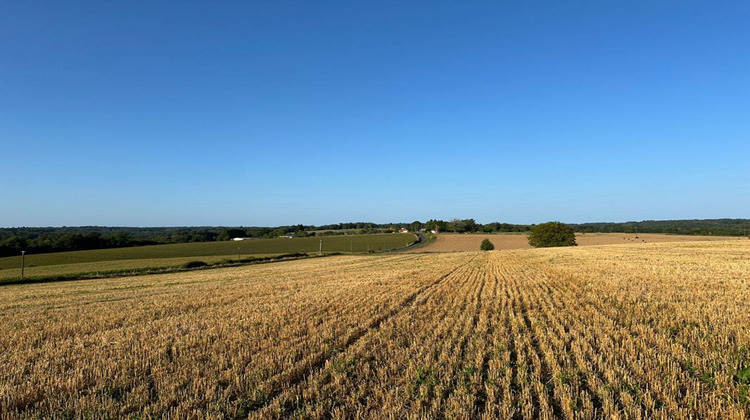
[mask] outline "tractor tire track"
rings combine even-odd
[[[348,336],[344,343],[332,351],[323,351],[316,355],[309,363],[278,375],[272,381],[271,389],[260,403],[255,405],[248,413],[252,414],[257,413],[273,404],[284,390],[298,385],[308,377],[322,370],[328,362],[354,345],[367,334],[376,331],[387,321],[396,316],[414,303],[420,297],[439,286],[443,281],[460,269],[471,263],[476,257],[472,257],[469,261],[450,270],[431,283],[422,287],[407,297],[395,307],[386,313],[375,318],[364,327],[359,328]],[[284,413],[290,412],[293,407],[286,406],[282,407]]]

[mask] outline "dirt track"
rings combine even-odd
[[[481,241],[488,238],[494,245],[496,250],[511,249],[527,249],[532,247],[528,244],[527,235],[475,234],[439,234],[436,242],[409,252],[419,253],[426,252],[450,252],[473,251],[479,250]],[[579,234],[575,235],[578,246],[622,244],[637,244],[663,242],[712,241],[729,240],[748,240],[744,237],[696,236],[689,235],[639,234],[637,240],[633,234],[611,233]]]

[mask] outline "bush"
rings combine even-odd
[[[183,263],[181,267],[186,269],[204,267],[208,265],[208,264],[202,261],[191,261],[189,262]]]
[[[551,247],[572,246],[576,246],[575,235],[574,229],[571,227],[559,222],[547,222],[533,227],[529,236],[529,244],[534,247]]]
[[[492,243],[489,239],[485,239],[481,242],[480,249],[483,251],[487,251],[492,250],[494,249],[494,245]]]

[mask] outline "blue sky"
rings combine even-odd
[[[349,221],[384,222],[459,218],[516,223],[610,221],[654,219],[750,217],[750,3],[745,1],[437,2],[252,1],[248,2],[26,2],[0,4],[0,149],[3,155],[0,182],[0,226],[121,225],[133,226],[322,224]]]

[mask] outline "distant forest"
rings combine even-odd
[[[634,233],[636,229],[641,233],[656,233],[690,235],[735,236],[747,236],[750,232],[750,219],[709,219],[701,220],[695,219],[693,220],[663,220],[659,221],[651,220],[614,223],[605,222],[599,223],[568,224],[577,232],[590,233]],[[530,231],[534,225],[520,225],[494,222],[482,225],[477,223],[472,219],[454,219],[450,221],[432,220],[425,223],[425,229],[430,230],[438,230],[442,232],[469,233],[485,233],[524,232]]]
[[[404,227],[412,231],[420,229],[459,233],[498,233],[527,232],[534,226],[495,222],[486,224],[476,223],[474,219],[455,219],[447,221],[433,219],[423,223],[419,222],[379,224],[366,222],[343,223],[319,226],[307,225],[294,225],[274,227],[102,227],[96,226],[74,227],[34,227],[0,228],[0,257],[18,255],[23,251],[31,254],[176,243],[222,241],[237,237],[258,238],[273,238],[285,235],[298,237],[394,232]],[[634,233],[636,229],[640,233],[657,233],[691,235],[746,236],[750,233],[750,219],[708,219],[704,220],[649,220],[636,222],[568,224],[578,232],[593,233]]]
[[[649,220],[637,222],[613,223],[594,223],[570,224],[578,232],[592,233],[599,232],[633,233],[637,227],[638,232],[647,233],[657,233],[691,235],[730,236],[747,236],[750,232],[750,219],[711,219],[697,220]]]
[[[378,224],[361,222],[319,226],[299,225],[272,227],[108,227],[94,226],[72,227],[32,227],[0,228],[0,257],[18,255],[23,251],[32,254],[151,245],[179,243],[223,241],[238,237],[251,238],[273,238],[285,235],[301,237],[314,236],[325,236],[349,233],[378,233],[396,230],[408,224]]]

